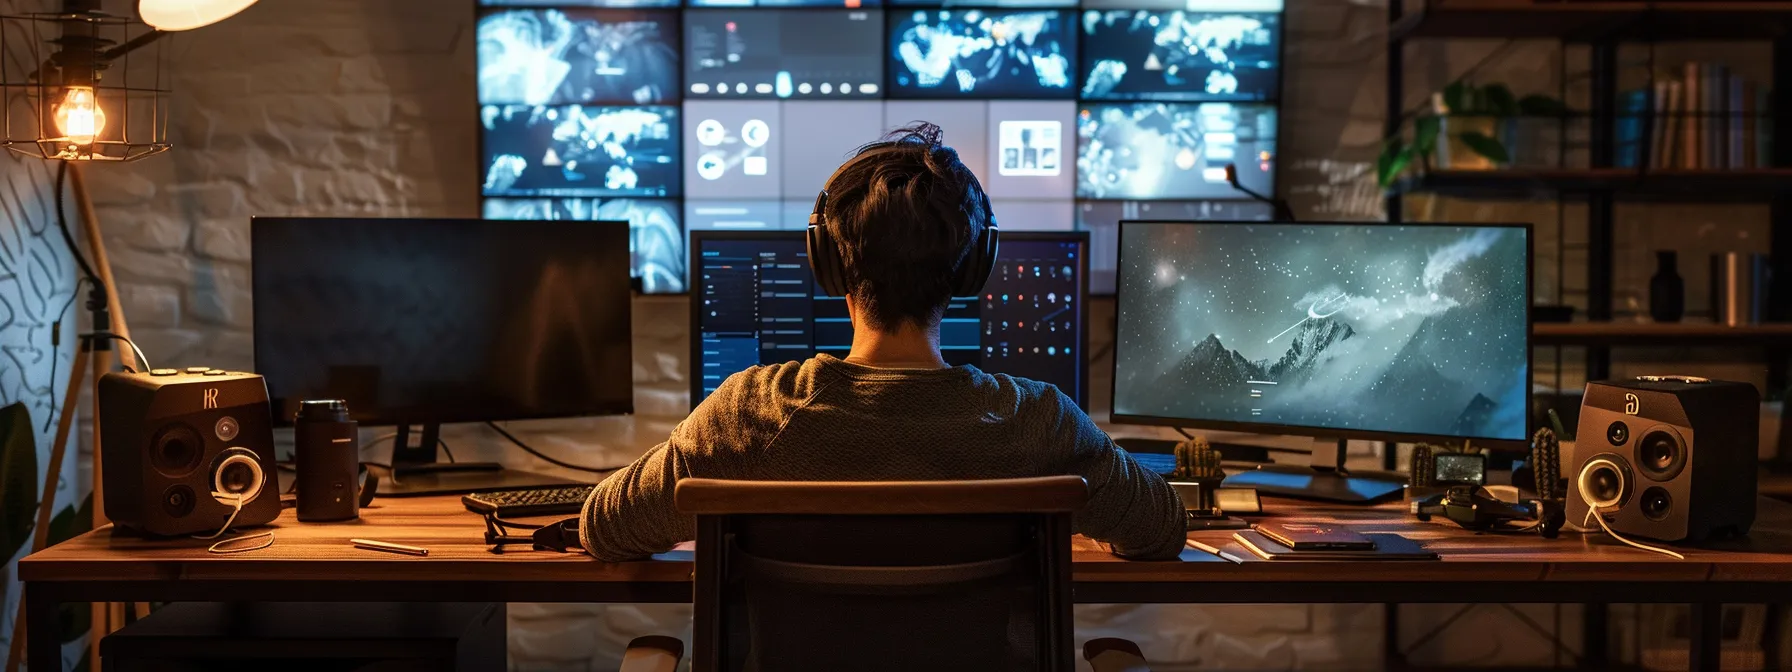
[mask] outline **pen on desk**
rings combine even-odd
[[[350,539],[351,543],[357,548],[420,556],[427,556],[429,552],[426,548],[417,547],[366,539]]]

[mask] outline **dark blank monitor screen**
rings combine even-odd
[[[1240,184],[1259,193],[1273,193],[1276,127],[1276,108],[1265,104],[1152,102],[1148,103],[1083,103],[1077,115],[1077,198],[1102,200],[1235,199],[1246,197],[1226,181],[1225,165],[1235,163]]]
[[[678,13],[673,11],[567,9],[489,10],[479,18],[477,29],[479,94],[480,103],[540,105],[578,103],[649,104],[676,101],[680,94]]]
[[[484,219],[510,220],[628,221],[630,225],[630,248],[633,272],[645,293],[682,293],[685,289],[685,271],[684,228],[680,225],[681,207],[677,201],[665,199],[523,199],[487,198],[482,206]]]
[[[1526,438],[1529,385],[1528,283],[1530,246],[1527,226],[1123,222],[1121,228],[1114,408],[1116,418],[1194,426],[1348,436],[1331,430],[1385,437],[1443,437],[1518,442]]]
[[[483,193],[487,196],[551,197],[666,197],[680,195],[680,162],[678,108],[669,106],[560,106],[488,105],[481,107],[485,163]]]
[[[882,98],[883,72],[881,56],[885,18],[882,10],[844,9],[745,9],[697,9],[684,11],[686,96],[690,98],[758,99],[787,98]]]
[[[844,299],[828,297],[816,287],[808,265],[804,232],[693,232],[694,293],[693,298],[693,405],[701,402],[729,376],[753,366],[803,360],[821,352],[843,358],[849,353],[853,334]],[[1086,405],[1086,308],[1084,304],[1087,268],[1086,233],[1003,235],[997,265],[981,296],[952,299],[941,326],[941,353],[949,365],[970,364],[990,373],[1003,373],[1053,384],[1080,405]]]
[[[1200,101],[1264,101],[1278,98],[1280,53],[1280,15],[1275,13],[1224,13],[1132,10],[1082,11],[1080,25],[1083,35],[1080,98],[1115,100],[1135,99]]]
[[[301,399],[347,399],[353,417],[366,424],[459,422],[632,413],[632,375],[628,224],[619,222],[255,218],[252,222],[254,339],[256,370],[265,377],[278,422],[291,422]]]
[[[1070,98],[1075,94],[1076,40],[1072,14],[1056,10],[972,9],[917,9],[891,12],[888,65],[891,96],[914,98]]]

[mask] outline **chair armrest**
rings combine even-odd
[[[1133,641],[1117,638],[1099,638],[1087,641],[1083,648],[1083,657],[1095,672],[1151,672],[1148,664],[1138,646]]]
[[[684,650],[683,642],[675,638],[663,636],[647,636],[634,639],[630,642],[623,658],[619,672],[675,672],[681,660]]]

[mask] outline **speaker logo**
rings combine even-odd
[[[218,409],[218,402],[219,388],[206,388],[203,394],[203,409]]]
[[[1628,415],[1634,416],[1639,414],[1640,410],[1640,401],[1636,394],[1630,393],[1625,393],[1625,403],[1624,412]]]

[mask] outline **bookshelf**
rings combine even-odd
[[[1792,142],[1777,142],[1756,152],[1758,167],[1703,170],[1619,167],[1618,127],[1627,114],[1619,90],[1619,43],[1685,40],[1720,41],[1769,41],[1772,46],[1772,78],[1759,84],[1771,90],[1770,114],[1761,119],[1792,133],[1792,1],[1689,0],[1390,0],[1385,134],[1401,133],[1405,107],[1405,45],[1421,39],[1549,39],[1588,47],[1591,103],[1584,116],[1589,125],[1589,168],[1487,170],[1437,170],[1402,178],[1386,192],[1386,209],[1391,222],[1403,219],[1402,196],[1421,193],[1484,199],[1584,199],[1587,206],[1587,323],[1537,324],[1533,330],[1536,346],[1585,346],[1587,379],[1609,378],[1612,345],[1748,344],[1765,346],[1770,390],[1786,389],[1792,353],[1792,323],[1733,328],[1683,323],[1670,325],[1613,323],[1615,206],[1619,202],[1760,203],[1771,204],[1770,253],[1774,261],[1775,285],[1768,290],[1771,319],[1792,322]]]

